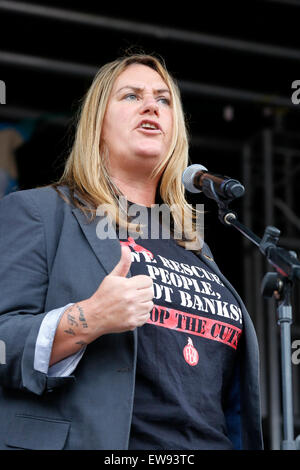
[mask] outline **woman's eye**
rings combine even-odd
[[[124,99],[128,101],[138,101],[141,97],[138,95],[134,93],[131,93],[124,96]],[[162,97],[158,97],[156,100],[158,103],[169,106],[170,104],[170,99],[166,98],[168,97],[160,96]]]
[[[160,97],[159,99],[158,97],[158,101],[165,105],[170,105],[170,100],[168,98],[164,97]]]
[[[138,99],[137,95],[136,95],[132,93],[127,95],[126,94],[125,99],[129,101],[133,101],[137,99]]]

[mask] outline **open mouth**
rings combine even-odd
[[[144,120],[140,122],[137,128],[140,130],[151,133],[155,133],[155,134],[163,132],[162,131],[160,125],[154,121]]]

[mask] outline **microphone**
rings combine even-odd
[[[187,167],[183,173],[182,178],[182,182],[186,190],[192,193],[198,193],[202,191],[207,197],[218,200],[219,196],[223,199],[233,199],[241,197],[244,194],[245,190],[244,186],[238,181],[227,176],[223,176],[209,172],[207,168],[199,164],[194,164]]]

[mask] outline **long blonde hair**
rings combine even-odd
[[[162,171],[159,188],[162,201],[172,207],[172,214],[174,226],[180,228],[185,235],[179,243],[184,245],[187,240],[195,240],[195,231],[192,236],[182,229],[182,220],[187,216],[194,220],[195,212],[185,199],[184,189],[181,180],[182,174],[188,163],[188,134],[181,102],[180,91],[174,80],[168,72],[165,65],[153,55],[135,54],[120,58],[101,67],[84,97],[78,114],[79,118],[73,146],[66,163],[63,174],[59,181],[54,185],[57,190],[60,185],[68,186],[73,202],[85,212],[89,211],[95,215],[95,209],[102,204],[111,207],[110,216],[116,224],[127,225],[128,221],[126,217],[119,217],[118,204],[118,191],[111,180],[105,163],[107,156],[101,141],[101,135],[104,117],[112,88],[117,77],[131,64],[140,64],[148,66],[157,72],[165,82],[170,91],[173,110],[173,133],[170,148],[166,156],[153,171],[152,176],[158,175]],[[79,196],[79,200],[73,196]]]

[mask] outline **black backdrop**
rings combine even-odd
[[[6,82],[6,104],[0,106],[0,122],[20,123],[25,119],[33,124],[33,135],[17,152],[21,190],[49,183],[59,178],[74,135],[71,118],[74,114],[97,69],[105,63],[123,54],[128,50],[155,53],[163,57],[169,70],[178,81],[180,87],[191,139],[190,156],[191,163],[201,163],[213,171],[229,175],[243,181],[243,147],[257,135],[267,129],[299,133],[299,106],[291,102],[292,82],[299,78],[300,46],[299,24],[300,2],[296,0],[226,1],[158,3],[136,2],[54,1],[0,1],[0,79]],[[205,238],[212,249],[221,268],[243,296],[243,252],[241,235],[233,229],[223,226],[218,220],[215,202],[200,197],[190,197],[191,202],[205,203]],[[252,207],[254,219],[261,203],[259,192]],[[242,207],[242,200],[235,202],[234,208],[239,212]],[[295,202],[299,195],[299,187],[293,185]],[[260,167],[263,163],[258,155],[255,161]]]

